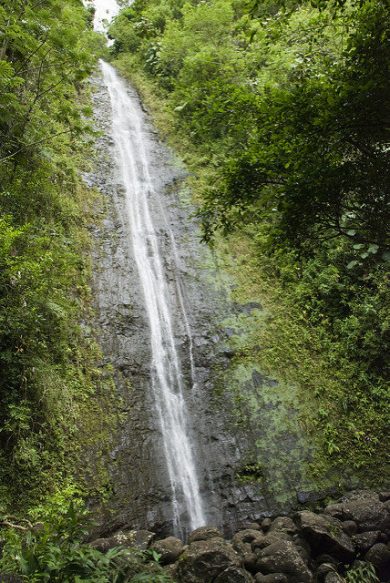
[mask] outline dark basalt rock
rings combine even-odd
[[[264,532],[267,532],[272,524],[272,519],[268,517],[266,518],[264,518],[261,524],[261,527]]]
[[[212,583],[253,583],[254,579],[247,571],[241,568],[237,567],[229,567],[221,573]]]
[[[302,531],[303,536],[305,537],[314,553],[327,552],[342,561],[348,562],[352,560],[354,556],[354,549],[350,537],[345,534],[342,529],[342,523],[337,519],[331,516],[321,515],[317,515],[309,511],[302,511],[297,514],[298,524]]]
[[[107,538],[100,538],[95,540],[90,543],[92,547],[102,552],[106,552],[114,547],[135,548],[142,550],[147,550],[147,549],[156,537],[155,533],[145,530],[130,530],[128,531],[119,531]]]
[[[356,522],[355,522],[351,520],[346,520],[348,521],[344,521],[341,526],[342,526],[343,531],[349,536],[351,536],[357,533],[358,528]]]
[[[340,520],[344,520],[345,519],[343,511],[343,507],[341,503],[337,503],[329,505],[324,509],[324,513]]]
[[[245,530],[253,530],[260,531],[261,529],[260,525],[256,522],[246,522],[242,524],[238,531],[239,532]]]
[[[233,545],[240,543],[248,543],[250,544],[256,541],[264,540],[264,536],[262,532],[250,529],[247,529],[240,531],[234,535],[233,540],[232,538]]]
[[[319,501],[324,499],[328,496],[337,494],[336,488],[332,487],[334,488],[329,488],[325,490],[298,491],[296,496],[299,503],[305,505],[309,504],[313,504]]]
[[[390,500],[390,491],[379,492],[379,499],[381,502],[385,502],[389,500]]]
[[[241,567],[241,562],[239,556],[232,546],[219,538],[211,538],[213,539],[196,541],[190,544],[184,551],[178,560],[175,575],[180,583],[211,583],[219,575],[229,567]]]
[[[354,491],[344,498],[341,504],[342,511],[345,518],[355,521],[358,525],[360,532],[365,531],[382,530],[390,527],[390,518],[389,511],[383,503],[379,499],[379,495],[374,491]]]
[[[293,536],[293,541],[298,551],[305,562],[308,562],[310,558],[311,554],[311,550],[310,546],[306,540],[302,538],[298,535]]]
[[[390,582],[390,545],[386,544],[390,530],[386,528],[382,530],[374,529],[357,532],[362,524],[370,524],[375,513],[382,509],[386,518],[390,501],[381,502],[377,494],[364,491],[354,493],[327,507],[327,513],[319,514],[305,510],[295,514],[293,519],[288,516],[280,516],[272,520],[268,518],[262,521],[262,531],[255,522],[255,528],[245,528],[235,533],[230,543],[225,540],[220,530],[212,526],[198,528],[190,534],[188,547],[182,541],[172,536],[156,541],[154,533],[146,530],[128,530],[117,524],[113,535],[95,540],[91,545],[104,552],[116,546],[138,548],[144,550],[150,547],[161,555],[161,564],[177,583],[313,583],[341,583],[347,567],[356,559],[372,563],[381,582]],[[336,514],[345,518],[349,512],[355,519],[340,520],[331,515]],[[373,508],[366,507],[368,499],[374,502]],[[386,524],[381,516],[380,523]]]
[[[285,575],[281,573],[277,573],[265,575],[258,573],[255,578],[256,583],[288,583],[288,579]]]
[[[174,536],[159,540],[153,543],[151,549],[157,552],[160,556],[160,563],[163,565],[174,563],[179,557],[182,552],[183,552],[184,548],[183,542],[179,539]]]
[[[318,565],[322,565],[322,563],[328,563],[331,565],[335,566],[339,565],[340,561],[331,556],[324,553],[325,554],[319,555],[317,556],[315,560],[315,564]]]
[[[262,532],[248,529],[236,533],[234,536],[232,541],[233,547],[239,554],[242,559],[245,568],[252,573],[256,571],[256,564],[257,558],[256,554],[252,551],[252,543],[263,540],[265,538]]]
[[[344,583],[345,580],[339,574],[335,572],[330,572],[326,575],[325,579],[325,583]]]
[[[288,517],[277,517],[273,522],[269,530],[270,533],[281,532],[288,533],[286,534],[292,535],[296,534],[298,530],[297,527],[292,519]]]
[[[276,531],[272,533],[270,532],[264,536],[256,539],[252,542],[252,550],[258,553],[258,549],[262,549],[267,547],[280,541],[281,540],[285,541],[292,542],[292,537],[284,532]]]
[[[330,555],[328,554],[322,554],[317,557],[316,556],[315,563],[318,565],[320,565],[324,563],[328,563],[333,565],[336,566],[340,563],[339,561]]]
[[[277,542],[272,544],[261,551],[257,561],[257,566],[258,570],[265,574],[272,573],[282,573],[287,575],[289,583],[311,583],[313,580],[313,576],[292,542],[283,540]]]
[[[325,508],[324,512],[342,520],[352,520],[358,525],[358,529],[361,533],[365,531],[384,530],[390,527],[390,508],[387,502],[382,502],[378,494],[372,491],[364,490],[352,492],[343,497],[339,503],[330,505]]]
[[[209,527],[205,526],[206,527],[201,527],[191,532],[188,538],[188,543],[191,544],[192,542],[209,540],[214,538],[218,538],[223,539],[223,533],[218,529],[213,527]]]
[[[316,580],[320,583],[324,581],[328,573],[333,573],[337,572],[334,564],[330,563],[322,563],[317,569],[315,574],[316,576]]]
[[[365,556],[365,560],[373,564],[376,569],[378,575],[382,581],[388,581],[390,578],[390,550],[388,546],[382,543],[377,543],[369,550]]]
[[[352,540],[356,550],[361,553],[367,552],[375,543],[379,541],[380,535],[380,531],[370,531],[362,533],[352,536]]]

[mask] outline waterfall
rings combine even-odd
[[[119,77],[112,66],[102,61],[101,66],[105,83],[111,99],[113,137],[117,154],[117,163],[121,180],[125,188],[126,204],[131,241],[145,303],[149,323],[151,344],[151,386],[162,434],[162,439],[171,487],[174,525],[178,535],[183,531],[181,516],[185,512],[192,529],[205,524],[204,513],[194,457],[191,444],[187,410],[184,395],[183,377],[179,355],[176,349],[170,296],[158,243],[157,235],[147,197],[153,193],[153,185],[149,169],[151,158],[144,136],[143,127],[144,120],[141,112],[128,94],[126,85]],[[187,334],[189,326],[181,293],[178,300],[183,312]]]
[[[95,10],[94,21],[94,29],[98,32],[106,32],[106,24],[104,23],[109,23],[119,12],[120,8],[116,1],[117,0],[93,0],[92,4]],[[84,5],[87,6],[90,4],[91,0],[83,0]]]

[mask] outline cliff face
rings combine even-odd
[[[316,483],[307,479],[305,468],[314,446],[307,443],[297,421],[299,412],[294,387],[285,387],[261,372],[255,362],[240,361],[240,344],[248,333],[245,327],[254,326],[265,316],[262,306],[254,300],[233,301],[232,291],[238,286],[227,265],[235,261],[233,256],[215,255],[202,243],[185,182],[186,172],[172,154],[158,139],[133,89],[127,89],[140,121],[148,153],[153,190],[148,196],[172,308],[175,344],[182,364],[184,392],[188,411],[188,424],[207,520],[231,533],[243,519],[257,519],[280,509],[290,508],[300,501],[325,497],[331,486],[331,481]],[[172,494],[160,426],[151,384],[151,349],[150,328],[132,244],[124,189],[116,163],[117,151],[112,136],[110,99],[101,77],[94,79],[94,102],[96,126],[103,133],[97,142],[95,171],[86,177],[88,183],[97,187],[103,195],[104,213],[101,224],[94,229],[95,241],[93,288],[98,316],[98,325],[105,361],[113,368],[123,420],[110,461],[113,491],[110,503],[114,512],[111,525],[153,529],[162,533],[172,533]],[[183,523],[189,518],[182,514]]]
[[[111,136],[111,112],[107,92],[98,78],[95,87],[95,116],[99,127],[104,133],[97,146],[98,160],[96,174],[87,178],[104,193],[106,210],[102,225],[95,232],[97,242],[95,257],[94,286],[103,349],[107,361],[114,367],[119,397],[122,401],[123,419],[117,446],[112,453],[113,501],[118,521],[138,527],[147,526],[169,531],[172,514],[169,478],[157,413],[151,388],[151,351],[150,330],[129,232],[123,187],[118,178],[115,163],[115,151]],[[174,162],[170,153],[157,141],[134,92],[128,89],[144,122],[149,151],[153,153],[153,164],[150,169],[155,187],[150,204],[172,305],[175,342],[182,365],[191,436],[202,492],[209,519],[223,524],[223,499],[235,499],[226,491],[233,488],[234,467],[239,460],[235,435],[229,431],[223,410],[215,411],[211,374],[217,360],[217,324],[225,305],[224,296],[210,284],[211,273],[201,263],[210,262],[209,252],[200,244],[197,225],[190,216],[193,210],[187,201],[180,200],[178,194],[184,173]]]

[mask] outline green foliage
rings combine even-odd
[[[87,425],[85,399],[96,391],[101,383],[96,372],[98,353],[92,339],[83,333],[80,323],[88,318],[89,266],[85,254],[89,244],[86,230],[90,201],[80,181],[79,170],[91,139],[88,119],[90,107],[85,95],[85,81],[92,72],[102,42],[90,29],[88,15],[78,0],[59,1],[5,0],[0,7],[0,400],[0,505],[23,506],[48,492],[74,472],[77,454],[80,419]]]
[[[257,462],[255,463],[251,463],[247,464],[241,468],[237,474],[237,479],[244,483],[262,482],[264,479],[264,469],[261,463]]]
[[[0,539],[4,545],[0,565],[0,571],[4,574],[17,574],[30,583],[38,582],[75,583],[83,581],[93,583],[118,583],[147,581],[151,583],[170,583],[170,578],[165,575],[153,557],[135,549],[115,548],[103,553],[84,542],[90,523],[89,516],[82,499],[73,487],[68,487],[59,494],[55,495],[44,506],[34,509],[31,518],[41,520],[33,525],[26,521],[22,523],[31,525],[22,533],[12,523],[8,523],[7,529],[0,532]]]
[[[131,579],[131,583],[171,583],[172,580],[168,575],[164,574],[151,575],[150,573],[142,573],[135,576]]]
[[[371,563],[360,561],[347,572],[345,579],[346,583],[378,583],[379,580],[376,574],[374,566]]]
[[[389,265],[390,173],[388,146],[390,16],[384,0],[342,2],[245,2],[241,0],[213,0],[206,2],[141,1],[122,12],[110,30],[115,40],[114,53],[122,71],[132,76],[132,68],[141,71],[174,120],[173,133],[184,145],[194,178],[206,240],[212,241],[218,231],[226,235],[238,229],[251,239],[251,259],[259,275],[273,286],[286,311],[269,324],[285,355],[273,345],[274,369],[297,370],[295,382],[314,392],[320,404],[313,424],[323,435],[326,455],[362,469],[374,466],[385,430],[385,407],[389,372],[387,354],[390,340],[388,269]],[[300,350],[315,364],[320,352],[323,364],[313,367],[319,387],[306,379],[308,365],[302,363]],[[126,39],[135,39],[131,59],[126,50]],[[308,349],[306,339],[316,337],[315,347]],[[275,296],[271,297],[273,310],[278,310]],[[295,343],[293,333],[302,335]]]

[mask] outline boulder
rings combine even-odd
[[[211,527],[205,526],[206,527],[201,527],[191,532],[188,538],[188,544],[191,544],[192,542],[209,540],[214,538],[218,538],[223,539],[223,535],[221,531],[215,527]]]
[[[373,564],[381,580],[389,580],[386,578],[390,577],[390,548],[386,545],[382,543],[378,543],[373,545],[369,551],[365,554],[365,560]]]
[[[256,522],[244,522],[239,530],[253,530],[260,531],[261,529],[260,525]]]
[[[257,540],[262,540],[266,537],[259,531],[250,529],[246,529],[238,532],[233,536],[232,542],[233,546],[236,544],[247,543],[251,544],[253,542]]]
[[[175,580],[176,569],[176,565],[174,564],[169,564],[162,567],[164,572],[170,579]]]
[[[281,573],[277,573],[265,575],[258,573],[255,578],[255,582],[258,583],[288,583],[288,579],[287,579],[286,575],[285,575]]]
[[[375,543],[379,541],[381,535],[380,531],[366,531],[368,532],[361,533],[353,536],[352,539],[354,545],[357,552],[364,553],[368,551]]]
[[[343,507],[341,503],[336,503],[338,504],[331,504],[327,506],[324,510],[324,514],[327,514],[331,516],[340,520],[344,519]]]
[[[343,561],[347,562],[352,560],[354,556],[354,548],[350,537],[343,532],[342,527],[342,523],[337,519],[331,516],[321,515],[317,515],[309,511],[302,511],[297,514],[300,527],[304,536],[315,554],[322,552],[328,553],[333,556]]]
[[[244,567],[251,572],[255,572],[255,569],[257,557],[252,548],[252,543],[256,541],[258,542],[265,538],[261,531],[257,531],[250,529],[246,529],[235,534],[232,540],[233,547],[239,554],[242,559]]]
[[[130,530],[128,531],[119,531],[107,538],[100,538],[95,540],[90,543],[91,546],[102,552],[106,552],[111,549],[117,547],[130,548],[136,548],[140,550],[147,550],[147,549],[156,537],[155,533],[145,530]]]
[[[181,540],[175,537],[171,536],[164,539],[154,542],[151,549],[157,552],[160,556],[160,563],[163,565],[167,565],[175,562],[183,551],[184,546]]]
[[[294,522],[291,518],[287,517],[277,517],[272,523],[269,530],[270,533],[279,532],[284,532],[290,535],[296,534],[298,530]]]
[[[316,573],[316,581],[323,582],[325,579],[328,573],[333,573],[337,572],[334,564],[330,563],[322,563],[317,569],[315,575]]]
[[[239,556],[230,544],[218,537],[207,540],[202,540],[193,542],[187,547],[178,559],[175,576],[180,583],[211,583],[217,576],[230,567],[241,567],[241,562]]]
[[[292,542],[292,537],[285,532],[277,531],[267,533],[265,536],[260,537],[252,542],[252,550],[257,553],[256,549],[262,549],[281,540]]]
[[[325,583],[343,583],[345,582],[344,578],[340,576],[337,572],[329,572],[326,576],[324,582]]]
[[[390,516],[389,509],[379,500],[379,495],[374,492],[362,490],[363,491],[354,491],[344,498],[342,502],[342,509],[345,519],[353,520],[357,523],[360,531],[365,531],[384,530],[390,527]]]
[[[357,533],[358,528],[356,522],[355,522],[351,520],[345,520],[347,521],[343,521],[341,526],[344,532],[349,536],[351,536]]]
[[[326,554],[322,554],[317,557],[316,556],[315,563],[318,565],[325,563],[327,563],[332,564],[336,566],[339,565],[340,562],[336,559],[330,555]]]
[[[293,538],[294,545],[295,545],[298,551],[305,562],[308,562],[311,556],[311,551],[310,546],[306,540],[302,538],[298,535],[295,535]]]
[[[261,527],[264,532],[267,532],[269,529],[272,523],[272,519],[268,517],[264,518],[261,524]]]
[[[385,502],[389,500],[390,500],[390,491],[384,491],[379,493],[379,499],[381,502]]]
[[[280,573],[287,575],[289,583],[310,583],[314,580],[312,574],[296,548],[292,542],[284,540],[280,540],[263,549],[258,556],[257,565],[258,570],[265,574]]]
[[[223,571],[212,583],[253,583],[254,579],[253,579],[252,575],[245,570],[241,568],[232,566]]]
[[[90,543],[90,546],[95,549],[103,553],[104,553],[111,549],[119,546],[117,542],[114,537],[105,538],[100,538],[96,539]],[[119,545],[122,546],[124,545]]]

